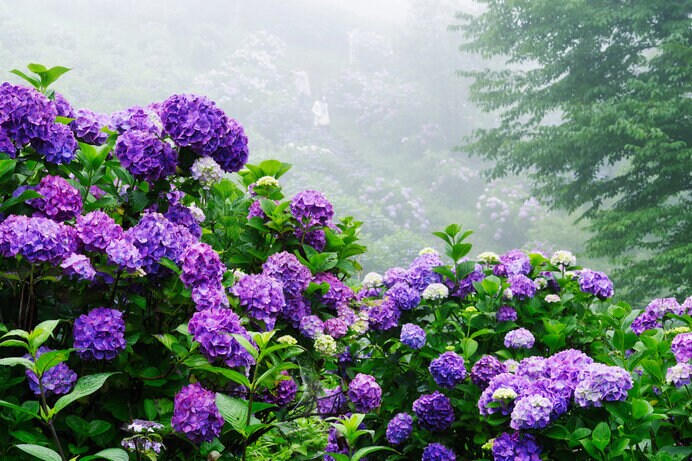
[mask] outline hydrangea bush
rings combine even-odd
[[[289,443],[295,459],[356,460],[533,460],[569,458],[580,460],[683,460],[692,454],[690,383],[692,376],[692,300],[657,299],[641,310],[611,299],[617,291],[605,273],[579,266],[576,257],[564,249],[550,256],[516,249],[500,255],[485,251],[472,258],[471,233],[454,224],[435,234],[447,245],[444,256],[427,247],[406,266],[362,276],[358,259],[366,250],[358,241],[361,223],[349,217],[339,219],[327,196],[311,188],[286,198],[279,181],[291,166],[274,160],[248,165],[248,140],[242,126],[206,97],[186,94],[107,115],[73,107],[49,86],[68,69],[31,64],[31,76],[16,70],[31,86],[0,84],[0,343],[0,455],[3,459],[222,460],[252,459],[253,447],[266,436],[305,423],[324,432],[308,449]]]

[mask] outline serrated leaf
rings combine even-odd
[[[600,422],[593,431],[591,439],[595,447],[602,451],[607,447],[611,439],[611,430],[606,422]]]
[[[18,444],[14,446],[28,454],[33,456],[43,461],[63,461],[59,454],[55,451],[49,448],[37,445],[29,444]]]
[[[248,402],[240,399],[230,397],[220,393],[216,393],[216,404],[218,409],[224,420],[230,424],[232,428],[244,436],[246,426],[248,407]]]

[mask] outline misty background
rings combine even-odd
[[[455,72],[488,66],[479,56],[459,53],[462,34],[448,30],[457,11],[478,12],[478,6],[471,1],[439,0],[291,0],[239,1],[219,0],[196,2],[163,0],[114,2],[83,0],[57,3],[46,1],[0,1],[0,55],[4,81],[21,82],[8,72],[32,62],[73,68],[55,86],[75,106],[108,113],[134,105],[145,105],[183,91],[207,95],[246,128],[250,141],[250,164],[273,158],[295,165],[281,180],[287,196],[308,188],[321,190],[332,200],[338,216],[351,215],[364,222],[362,237],[370,252],[361,260],[365,271],[383,271],[395,265],[407,265],[423,246],[439,246],[431,233],[455,222],[476,231],[469,241],[475,245],[471,255],[488,250],[500,253],[515,248],[547,252],[566,248],[580,256],[580,263],[608,271],[605,261],[590,261],[581,255],[587,234],[573,224],[574,218],[560,212],[552,212],[530,195],[529,184],[513,176],[490,182],[481,175],[486,165],[478,158],[469,158],[460,147],[473,129],[494,126],[495,117],[481,112],[468,98],[469,81],[458,77]],[[315,126],[313,108],[317,100],[328,103],[329,125]],[[490,65],[500,68],[504,65],[498,60]]]

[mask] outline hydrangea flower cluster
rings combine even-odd
[[[532,333],[528,330],[524,328],[519,328],[509,332],[505,335],[504,342],[505,347],[516,349],[524,348],[529,349],[534,346],[535,338]]]
[[[317,400],[317,410],[320,415],[325,416],[340,414],[346,409],[347,404],[347,400],[346,396],[340,387],[336,387],[331,389],[323,389],[324,395],[319,397]]]
[[[120,160],[121,165],[137,178],[153,183],[174,173],[177,165],[177,152],[167,143],[163,141],[155,135],[144,131],[127,131],[118,137],[113,154]]]
[[[651,301],[642,313],[635,318],[631,325],[631,329],[635,334],[639,335],[646,330],[658,328],[662,328],[662,321],[665,315],[669,313],[677,315],[685,315],[686,309],[678,303],[675,298],[659,298]]]
[[[225,362],[229,367],[246,366],[254,364],[254,357],[230,334],[240,334],[250,341],[250,337],[244,327],[240,326],[240,319],[232,310],[220,307],[211,307],[195,313],[188,323],[188,331],[200,345],[200,352],[211,362],[218,360]]]
[[[387,297],[383,299],[378,299],[374,300],[366,306],[364,308],[368,318],[369,328],[377,331],[386,331],[397,326],[400,316],[400,312],[391,298]]]
[[[72,253],[64,259],[60,266],[64,271],[64,273],[71,277],[82,280],[93,281],[96,275],[96,273],[91,264],[90,260],[86,256],[74,253]]]
[[[202,234],[202,230],[198,220],[193,213],[193,209],[180,203],[175,203],[170,205],[168,209],[164,215],[166,219],[175,224],[185,227],[190,233],[193,236],[197,239],[201,238]]]
[[[87,360],[111,360],[120,354],[126,348],[125,331],[125,324],[122,313],[117,310],[100,307],[92,310],[86,314],[78,317],[74,323],[74,346],[80,358]]]
[[[436,253],[426,253],[415,258],[404,275],[405,280],[413,287],[421,293],[431,284],[436,283],[441,283],[442,279],[441,275],[433,271],[433,268],[443,265],[439,255]],[[448,288],[446,293],[445,298],[448,294]]]
[[[218,255],[210,245],[198,242],[190,245],[184,250],[181,256],[181,268],[182,272],[180,278],[187,288],[191,288],[198,285],[221,286],[222,277],[226,270]]]
[[[123,238],[113,240],[108,244],[105,250],[110,263],[116,265],[119,269],[132,273],[140,269],[142,265],[142,258],[137,248],[127,239]]]
[[[413,404],[413,410],[417,417],[419,425],[424,429],[433,432],[441,432],[449,428],[454,421],[454,410],[450,400],[444,395],[437,391],[430,394],[425,394],[420,396]]]
[[[324,321],[324,333],[336,339],[343,337],[348,333],[348,326],[344,320],[339,317],[334,317],[336,318],[331,318]]]
[[[689,362],[692,358],[692,333],[683,333],[675,336],[671,343],[671,351],[674,355],[678,363],[685,363]]]
[[[497,309],[496,315],[496,319],[498,322],[517,321],[517,311],[513,307],[504,305]]]
[[[453,295],[463,299],[476,292],[474,285],[475,282],[480,282],[485,279],[485,274],[481,265],[480,264],[476,264],[473,271],[461,280],[458,283],[455,287],[449,280],[447,282]]]
[[[315,275],[312,281],[317,284],[327,283],[330,286],[327,292],[319,296],[319,300],[329,308],[336,309],[343,305],[347,305],[355,296],[353,290],[336,277],[334,274],[323,272]]]
[[[158,136],[162,136],[162,123],[160,118],[156,112],[150,107],[145,108],[138,106],[134,106],[123,110],[111,113],[108,124],[110,129],[121,134],[127,131],[141,131],[153,134]]]
[[[551,256],[550,263],[552,265],[560,268],[564,270],[565,268],[576,265],[576,258],[571,252],[564,250],[558,250]]]
[[[83,205],[80,192],[63,178],[58,176],[46,175],[41,180],[35,189],[42,197],[31,199],[26,202],[36,210],[38,216],[42,216],[53,219],[57,221],[64,221],[72,219],[81,214]]]
[[[156,274],[159,270],[158,262],[164,257],[179,263],[181,255],[187,246],[195,242],[194,238],[186,228],[172,223],[159,213],[150,212],[143,215],[138,224],[125,232],[125,236],[138,250],[142,259],[142,266],[148,274]]]
[[[320,354],[324,356],[334,356],[338,350],[338,346],[336,342],[333,337],[327,334],[321,334],[315,338],[314,345],[315,350]]]
[[[442,388],[452,389],[463,381],[467,374],[463,358],[454,352],[449,351],[442,354],[430,363],[429,370],[435,381]]]
[[[492,378],[488,385],[482,393],[477,404],[481,415],[487,416],[499,412],[504,415],[508,415],[512,412],[514,401],[507,400],[502,393],[496,394],[499,389],[510,390],[517,396],[521,395],[524,389],[528,387],[530,383],[528,379],[508,373],[502,373]],[[489,405],[492,403],[499,403],[501,406]]]
[[[517,400],[511,414],[511,421],[510,425],[514,430],[529,429],[538,429],[546,427],[551,421],[551,416],[553,412],[553,404],[551,400],[539,394],[531,394]]]
[[[264,321],[266,326],[267,330],[272,330],[278,316],[283,310],[285,303],[282,284],[274,279],[262,274],[253,274],[242,277],[232,288],[232,293],[239,298],[240,305],[245,308],[248,313],[252,318]]]
[[[456,456],[454,452],[450,449],[438,443],[431,443],[426,446],[423,452],[422,461],[456,461]]]
[[[223,178],[224,173],[218,163],[212,157],[199,157],[192,165],[190,171],[193,178],[199,182],[203,189],[209,190],[215,184],[221,181]]]
[[[392,299],[398,309],[403,310],[410,310],[416,307],[420,304],[421,297],[418,291],[405,282],[397,282],[390,287],[386,292],[387,296]]]
[[[108,134],[101,130],[108,125],[109,119],[107,115],[93,112],[87,109],[77,109],[71,117],[75,119],[68,124],[78,141],[88,144],[99,146],[105,143],[108,138]]]
[[[174,430],[184,435],[194,443],[210,442],[221,433],[224,421],[215,403],[215,393],[205,389],[197,382],[183,387],[176,395],[174,399],[174,411],[171,423]]]
[[[324,332],[324,324],[321,319],[317,316],[313,315],[309,315],[301,319],[299,326],[299,330],[305,337],[313,339],[323,334]]]
[[[276,381],[273,389],[267,391],[262,397],[263,401],[274,404],[280,407],[286,406],[294,400],[298,391],[298,384],[289,376],[288,372],[283,371]]]
[[[334,215],[333,206],[321,192],[314,190],[306,190],[296,194],[291,201],[290,208],[291,212],[295,219],[306,227],[323,226],[329,226]]]
[[[604,272],[593,271],[588,269],[584,269],[579,276],[578,282],[581,290],[586,293],[590,293],[599,298],[604,299],[612,297],[614,293],[613,284]]]
[[[310,283],[312,275],[309,269],[299,262],[296,256],[290,253],[285,251],[271,255],[262,266],[264,274],[277,280],[282,283],[284,296],[287,298],[293,298],[301,296]]]
[[[78,238],[85,251],[100,252],[104,252],[110,243],[121,239],[124,230],[108,215],[102,211],[92,211],[83,216],[79,216],[76,221],[75,227]]]
[[[625,400],[627,396],[627,391],[633,387],[632,378],[628,372],[621,367],[602,365],[604,364],[593,363],[588,366],[580,373],[579,380],[574,392],[575,401],[580,407],[602,406],[602,401],[614,401]]]
[[[484,355],[474,364],[471,370],[471,381],[482,389],[485,389],[493,378],[498,375],[508,372],[506,365],[499,361],[496,357],[489,355]]]
[[[389,422],[386,429],[386,438],[389,443],[393,445],[398,445],[408,440],[412,433],[413,427],[413,418],[406,412],[395,415]]]
[[[521,274],[511,275],[507,278],[510,286],[509,288],[514,297],[521,300],[522,299],[531,298],[535,296],[537,290],[534,283],[531,279],[526,276]]]
[[[679,388],[689,384],[692,382],[692,365],[688,363],[679,363],[669,368],[668,369],[666,375],[666,382]]]
[[[62,362],[44,371],[40,384],[38,377],[33,371],[26,369],[25,372],[31,391],[36,395],[41,395],[41,385],[46,396],[67,394],[71,391],[77,379],[77,375],[74,371],[70,369],[66,363]],[[53,350],[45,346],[41,346],[36,353],[37,358],[43,354]],[[33,361],[32,357],[28,353],[23,358]]]
[[[417,325],[411,323],[407,323],[402,326],[400,337],[401,342],[411,348],[416,350],[421,349],[425,345],[426,341],[426,334],[424,330]]]
[[[360,413],[369,413],[381,405],[382,390],[373,377],[366,374],[358,373],[349,384],[348,393],[348,398],[354,405],[355,410]]]
[[[495,461],[514,461],[518,460],[525,461],[541,461],[540,455],[542,451],[541,447],[538,445],[534,436],[530,434],[518,432],[512,433],[504,433],[495,439],[492,447],[492,451]]]
[[[530,273],[532,268],[529,257],[522,251],[516,249],[510,251],[499,257],[500,263],[493,267],[493,273],[498,276],[526,275]]]
[[[429,301],[442,300],[447,298],[449,294],[449,290],[445,284],[439,283],[431,283],[426,287],[422,293],[422,298]]]

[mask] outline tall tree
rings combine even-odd
[[[692,273],[692,0],[477,0],[485,6],[481,15],[458,14],[457,28],[468,38],[460,49],[480,54],[486,58],[503,56],[508,60],[505,70],[465,69],[460,74],[474,78],[471,97],[483,110],[500,114],[497,128],[476,130],[464,149],[494,162],[488,174],[498,177],[513,173],[531,177],[537,195],[554,208],[565,209],[588,221],[592,235],[586,247],[593,256],[608,257],[618,264],[617,279],[636,300],[662,295],[691,295]]]

